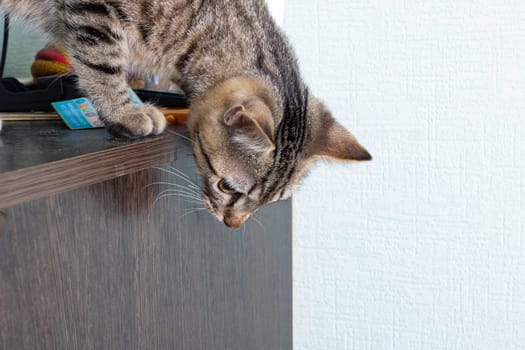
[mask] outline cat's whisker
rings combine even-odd
[[[173,167],[170,167],[168,168],[172,169],[177,172],[178,175],[179,173],[179,178],[183,179],[184,180],[188,183],[191,184],[191,187],[202,191],[202,188],[196,183],[191,180],[189,176],[177,169]]]
[[[176,172],[185,178],[189,180],[190,180],[190,177],[186,174],[180,170],[172,166],[169,166],[167,167]]]
[[[200,204],[203,202],[201,201],[197,201],[184,198],[180,198],[179,196],[178,200],[184,202],[192,204]],[[177,195],[172,195],[175,196]]]
[[[187,212],[182,215],[178,218],[179,220],[188,215],[196,213],[207,209],[205,208],[194,208],[194,209]]]
[[[252,215],[251,218],[253,221],[257,223],[260,227],[266,231],[266,228],[265,227],[260,220],[255,217],[255,215]]]
[[[189,208],[183,213],[183,217],[184,216],[197,211],[205,210],[207,208],[201,207],[196,207],[194,208]]]
[[[143,187],[146,188],[155,185],[166,185],[180,188],[188,191],[189,192],[194,194],[200,196],[201,193],[188,186],[186,186],[169,182],[155,182]]]
[[[185,202],[187,202],[193,204],[198,204],[200,203],[194,200],[187,200],[184,198],[179,198],[181,197],[185,197],[177,194],[167,193],[168,194],[164,194],[157,197],[153,203],[152,206],[155,206],[157,202],[166,197],[178,197],[178,200]]]
[[[186,174],[180,170],[172,166],[168,166],[168,168],[180,175],[183,178],[189,183],[190,183],[194,186],[192,187],[196,187],[200,190],[202,190],[202,188],[196,183],[191,180],[190,176]]]
[[[189,179],[183,177],[177,173],[163,168],[157,167],[155,167],[153,168],[173,175],[187,182],[190,186],[191,187],[197,190],[202,190],[202,189]]]
[[[197,199],[194,197],[186,195],[186,194],[174,192],[168,190],[160,193],[155,200],[151,206],[155,206],[157,202],[161,199],[165,197],[173,196],[177,197],[181,200],[195,204],[200,204],[202,203],[201,198]]]
[[[190,142],[191,143],[193,143],[193,140],[190,138],[180,133],[176,132],[172,130],[166,129],[166,133],[167,132],[174,135],[178,136]]]
[[[193,199],[190,199],[175,193],[167,193],[157,197],[160,201],[160,198],[169,197],[176,197],[178,201],[179,201],[195,205],[201,204],[202,202],[197,201]]]
[[[155,168],[157,169],[174,176],[178,178],[179,179],[186,181],[191,187],[196,189],[200,189],[200,187],[197,187],[197,186],[194,182],[189,179],[184,177],[177,173],[167,169],[161,168]]]
[[[172,166],[168,166],[169,168],[177,173],[181,176],[189,183],[193,185],[193,187],[198,189],[202,191],[202,187],[197,183],[191,180],[190,176],[186,174],[180,170]]]
[[[202,202],[202,197],[199,196],[192,193],[187,192],[182,190],[176,189],[167,189],[165,190],[160,192],[159,195],[161,195],[167,193],[182,195],[188,198],[189,198]]]
[[[207,209],[205,207],[201,206],[197,207],[191,208],[187,208],[187,210],[202,209]]]

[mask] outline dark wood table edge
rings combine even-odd
[[[174,161],[176,157],[176,149],[175,138],[172,134],[166,133],[161,136],[139,140],[132,143],[105,150],[98,151],[8,172],[0,173],[0,208],[4,208],[58,193],[79,188],[88,185],[105,181],[159,165]]]

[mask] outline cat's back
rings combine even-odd
[[[176,33],[196,34],[196,28],[202,28],[208,25],[207,34],[219,35],[227,38],[232,37],[235,29],[243,29],[244,39],[251,40],[254,32],[257,32],[258,24],[269,18],[260,12],[265,10],[262,0],[137,0],[133,1],[115,0],[7,0],[0,0],[0,9],[6,11],[16,18],[22,19],[39,27],[45,31],[57,31],[66,22],[75,22],[75,17],[81,17],[91,19],[95,22],[101,19],[105,21],[112,19],[119,22],[124,30],[137,33],[144,39],[157,39],[156,45],[174,44],[173,40],[169,41]]]

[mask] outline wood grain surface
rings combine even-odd
[[[149,138],[133,140],[112,137],[103,129],[70,130],[62,121],[36,121],[26,122],[5,121],[0,136],[0,173],[4,173],[43,164],[107,150],[123,146],[150,141],[155,138]]]
[[[161,167],[148,169],[9,207],[1,210],[4,214],[4,233],[0,233],[0,349],[175,349],[200,350],[292,350],[291,219],[290,202],[282,202],[262,209],[257,215],[258,222],[251,220],[242,228],[235,230],[228,229],[204,210],[188,213],[201,205],[185,197],[167,196],[155,201],[165,190],[188,183],[173,174],[173,168],[183,171],[194,183],[199,180],[188,143],[177,137],[176,160]]]

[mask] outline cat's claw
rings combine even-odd
[[[154,106],[146,104],[138,107],[130,107],[130,109],[120,112],[121,116],[117,116],[113,115],[111,119],[106,119],[106,125],[108,132],[117,137],[127,137],[131,138],[136,137],[140,137],[152,135],[157,135],[163,132],[167,123],[163,114]]]

